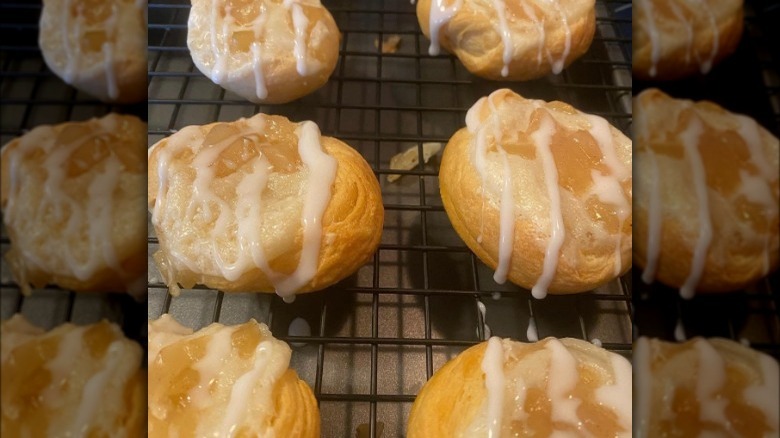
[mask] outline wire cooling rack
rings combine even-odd
[[[3,1],[0,6],[0,144],[5,144],[35,127],[44,124],[54,124],[103,116],[111,111],[132,114],[146,120],[146,103],[119,107],[105,104],[67,85],[50,71],[44,63],[38,44],[38,21],[41,11],[41,3],[29,1]],[[3,258],[0,267],[0,319],[5,320],[15,313],[21,312],[33,323],[46,329],[68,321],[83,325],[105,318],[120,324],[127,335],[145,345],[144,335],[146,326],[143,317],[147,302],[137,302],[127,295],[113,294],[78,294],[53,287],[37,290],[29,297],[23,296],[12,279],[9,267]],[[0,234],[0,254],[5,254],[10,244],[6,230],[3,225]]]
[[[656,283],[648,286],[641,281],[641,271],[637,269],[634,273],[635,335],[656,337],[668,340],[679,340],[696,336],[728,338],[748,344],[753,348],[780,358],[780,272],[776,272],[744,291],[735,293],[711,295],[698,294],[693,300],[687,301],[679,298],[679,292]],[[675,97],[699,100],[711,100],[732,111],[750,115],[776,135],[780,135],[780,77],[778,73],[780,30],[776,27],[780,16],[780,4],[772,0],[746,0],[745,5],[745,28],[741,42],[735,53],[718,65],[706,76],[671,82],[636,82],[633,87],[636,94],[649,87],[657,87]]]
[[[588,294],[533,300],[526,290],[494,284],[491,272],[467,248],[453,230],[443,210],[438,190],[438,156],[410,171],[389,170],[389,160],[395,154],[426,142],[446,142],[464,123],[466,110],[480,97],[506,86],[527,97],[565,101],[584,111],[601,115],[627,134],[631,124],[630,27],[630,1],[597,0],[597,33],[589,52],[560,75],[523,83],[503,83],[481,80],[469,74],[453,56],[428,57],[427,40],[420,32],[413,5],[407,0],[322,1],[334,16],[342,35],[339,64],[329,82],[315,93],[290,104],[274,106],[253,105],[213,84],[194,67],[185,43],[189,1],[149,2],[149,146],[187,125],[233,120],[260,112],[283,115],[295,121],[314,120],[325,135],[338,137],[361,152],[380,180],[386,215],[381,245],[373,260],[348,279],[324,291],[300,296],[291,305],[270,294],[227,294],[206,289],[184,290],[178,298],[171,297],[152,262],[149,267],[149,319],[168,312],[195,330],[217,320],[228,325],[254,318],[269,325],[276,336],[293,344],[292,366],[311,385],[321,407],[323,437],[404,437],[410,407],[417,392],[435,370],[464,349],[484,338],[487,326],[493,334],[525,341],[528,324],[533,317],[540,337],[550,336],[600,340],[605,348],[630,356],[632,337],[630,274]],[[382,54],[374,43],[395,34],[402,38],[396,54]],[[312,330],[310,336],[289,333],[290,322],[302,317]],[[149,255],[157,249],[157,240],[150,225]],[[393,184],[386,181],[387,174],[405,175]],[[485,318],[477,306],[481,300],[487,309]]]

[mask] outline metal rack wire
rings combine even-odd
[[[322,436],[404,436],[408,413],[416,393],[432,373],[460,351],[484,338],[486,323],[494,334],[524,341],[531,316],[535,320],[540,336],[574,337],[589,340],[598,338],[607,349],[630,356],[632,323],[630,274],[588,294],[533,300],[525,290],[493,283],[492,274],[465,246],[453,230],[442,208],[438,187],[438,157],[409,171],[389,170],[389,159],[402,150],[429,142],[444,142],[464,124],[466,110],[480,97],[504,86],[530,97],[565,101],[583,110],[601,115],[626,133],[631,124],[630,27],[631,12],[629,0],[597,0],[597,35],[588,53],[560,75],[525,83],[488,82],[471,76],[453,56],[428,57],[426,38],[420,33],[414,7],[407,0],[323,1],[334,17],[342,33],[339,64],[327,85],[297,102],[275,106],[253,105],[217,86],[195,69],[186,47],[186,25],[190,2],[169,0],[149,2],[149,146],[187,125],[231,120],[261,112],[283,115],[293,120],[309,119],[318,123],[324,135],[339,137],[360,152],[369,162],[380,181],[386,214],[383,238],[375,258],[352,277],[324,291],[301,296],[292,304],[285,304],[276,296],[261,294],[227,294],[198,287],[171,298],[151,261],[149,268],[149,319],[168,311],[185,324],[197,329],[217,320],[225,324],[246,322],[251,317],[268,324],[276,336],[294,345],[292,365],[313,388],[324,418]],[[303,317],[312,329],[311,336],[292,336],[287,333],[291,320]],[[389,35],[402,36],[397,53],[382,53],[374,44]],[[150,255],[158,246],[150,225]],[[393,184],[386,180],[387,174],[405,175]],[[486,319],[478,309],[479,300],[487,307]]]
[[[728,294],[710,295],[700,294],[690,301],[680,299],[678,291],[658,284],[646,285],[640,280],[641,272],[634,270],[634,283],[635,335],[651,336],[673,341],[685,336],[723,337],[749,344],[752,348],[762,351],[780,359],[780,272],[776,272],[744,291]],[[780,57],[776,49],[778,30],[775,25],[780,17],[780,3],[764,0],[747,0],[745,4],[745,28],[741,42],[736,52],[714,68],[710,75],[668,83],[636,82],[633,87],[636,93],[648,87],[655,86],[676,97],[698,100],[712,100],[732,111],[748,114],[776,135],[780,135],[780,82],[777,67]]]
[[[38,21],[41,10],[41,2],[24,2],[4,1],[0,6],[0,133],[1,145],[41,124],[53,124],[102,116],[112,111],[133,114],[141,118],[146,119],[146,104],[118,107],[105,104],[67,85],[50,71],[44,63],[38,44]],[[145,322],[143,318],[146,303],[136,301],[129,296],[117,294],[79,294],[54,287],[37,290],[29,297],[24,296],[12,279],[9,267],[3,257],[0,268],[0,320],[20,312],[35,324],[45,328],[50,328],[67,321],[82,324],[92,323],[104,318],[120,324],[128,336],[144,344]],[[6,230],[3,225],[0,234],[0,254],[5,254],[10,244]]]

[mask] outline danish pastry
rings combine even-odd
[[[0,361],[2,413],[0,417],[0,434],[5,437],[40,436],[93,436],[132,437],[142,436],[146,428],[145,406],[146,402],[146,376],[141,370],[143,351],[138,344],[124,337],[119,327],[106,321],[86,326],[77,326],[67,323],[47,332],[30,324],[25,318],[17,314],[0,325],[2,356]]]
[[[536,343],[524,343],[494,337],[465,351],[439,369],[420,391],[412,407],[407,433],[408,438],[424,437],[429,438],[464,436],[474,437],[523,436],[574,436],[631,437],[632,419],[631,396],[632,369],[630,363],[623,357],[581,340],[548,338]]]
[[[146,169],[144,158],[146,125],[136,117],[111,113],[103,118],[38,127],[4,146],[0,155],[2,170],[0,185],[0,204],[3,210],[3,217],[12,245],[6,256],[15,279],[25,294],[32,288],[53,284],[76,291],[127,292],[144,292],[147,266],[146,221],[143,200]]]
[[[740,289],[777,268],[780,244],[778,210],[780,195],[780,142],[751,118],[729,112],[710,102],[696,102],[674,99],[656,89],[650,89],[638,95],[634,103],[636,146],[637,194],[634,205],[638,220],[634,229],[634,258],[643,270],[642,279],[648,283],[656,279],[670,286],[679,288],[683,298],[691,298],[696,291],[718,292]]]
[[[676,79],[700,73],[707,74],[712,67],[735,50],[740,40],[743,28],[743,0],[641,0],[634,2],[633,29],[633,61],[632,68],[635,76],[642,79]]]
[[[602,118],[583,113],[564,103],[525,99],[506,88],[480,99],[466,114],[466,127],[456,132],[445,148],[440,169],[440,187],[444,207],[456,232],[482,261],[496,270],[494,278],[499,284],[509,280],[532,291],[535,297],[542,298],[548,293],[570,293],[586,291],[605,283],[627,271],[631,264],[631,141]]]
[[[44,59],[49,68],[67,83],[103,101],[121,103],[131,103],[147,100],[147,70],[146,55],[147,45],[146,0],[44,0],[40,21],[39,45]]]
[[[325,84],[335,68],[338,58],[340,33],[331,14],[316,0],[193,0],[188,23],[187,43],[195,66],[215,83],[255,103],[286,103],[308,94]]]
[[[432,56],[439,55],[440,46],[456,55],[471,73],[488,79],[499,80],[529,80],[544,76],[552,72],[557,74],[586,52],[590,46],[595,32],[595,0],[526,0],[514,1],[492,0],[420,0],[417,5],[417,17],[423,32],[431,41],[429,51]]]
[[[780,432],[780,372],[777,361],[769,356],[730,340],[718,338],[696,338],[684,343],[672,343],[643,337],[637,340],[634,347],[635,437],[681,436],[713,436],[776,437]]]
[[[196,283],[224,291],[276,292],[287,300],[294,299],[294,294],[322,289],[350,275],[366,262],[377,249],[382,229],[384,214],[378,182],[371,169],[359,153],[337,139],[322,136],[314,122],[294,123],[283,117],[259,114],[254,117],[233,122],[187,127],[154,145],[149,154],[148,200],[154,226],[160,243],[160,250],[154,256],[163,277],[174,295],[178,293],[177,283],[189,288]]]
[[[149,324],[149,422],[148,431],[150,437],[190,436],[319,437],[320,426],[319,410],[312,391],[289,366],[291,351],[287,344],[274,338],[266,326],[253,320],[242,325],[226,326],[216,323],[195,332],[181,325],[167,314]]]

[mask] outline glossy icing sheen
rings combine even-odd
[[[505,92],[501,90],[482,98],[468,111],[466,118],[467,128],[474,138],[474,153],[472,157],[475,168],[481,180],[482,208],[484,218],[484,200],[487,195],[486,187],[488,183],[487,162],[495,149],[501,160],[503,172],[500,196],[498,201],[500,213],[499,228],[498,261],[494,279],[498,283],[505,283],[510,266],[514,242],[514,229],[517,216],[513,191],[512,169],[502,143],[504,135],[501,130],[501,112],[493,101]],[[549,201],[549,238],[546,243],[542,272],[532,290],[534,297],[544,298],[555,275],[562,245],[566,238],[562,206],[562,196],[557,166],[551,148],[551,142],[559,128],[553,116],[542,101],[530,101],[540,116],[539,126],[535,131],[527,133],[535,149],[543,171],[545,187]],[[620,183],[631,177],[631,171],[618,158],[609,123],[601,117],[582,114],[589,124],[587,132],[597,144],[602,156],[602,161],[609,170],[606,174],[594,169],[591,174],[592,180],[591,194],[601,202],[615,207],[619,231],[631,213],[631,207]],[[622,272],[621,254],[622,232],[618,232],[615,244],[615,274]],[[482,243],[481,232],[476,241]]]
[[[225,136],[214,144],[206,144],[197,126],[186,128],[167,140],[167,146],[159,152],[157,170],[159,183],[156,201],[152,209],[152,221],[155,226],[161,226],[165,220],[164,206],[167,201],[172,157],[190,148],[195,154],[190,165],[195,172],[192,195],[184,213],[189,217],[206,217],[214,220],[214,226],[209,229],[207,235],[209,250],[219,269],[219,274],[229,281],[236,281],[250,269],[259,268],[273,284],[278,294],[290,302],[296,293],[316,275],[322,239],[322,217],[331,198],[331,190],[337,172],[337,161],[322,150],[319,129],[315,123],[307,121],[298,124],[295,133],[298,139],[297,155],[304,166],[298,171],[305,179],[298,195],[303,198],[300,220],[303,237],[300,258],[293,272],[285,275],[275,271],[269,266],[271,260],[266,253],[262,234],[265,192],[270,189],[269,182],[275,172],[265,153],[257,153],[248,162],[235,191],[237,198],[233,205],[212,188],[216,178],[214,165],[227,149],[241,142],[247,153],[260,147],[259,136],[265,132],[265,116],[261,114],[251,118],[210,128],[227,130]],[[228,230],[234,228],[238,249],[231,260],[220,251],[220,241],[229,235]],[[194,272],[200,272],[202,268],[188,257],[169,254],[170,262],[186,266]]]

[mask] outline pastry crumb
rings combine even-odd
[[[397,52],[399,46],[402,38],[398,35],[389,35],[383,39],[381,46],[381,53],[386,54],[392,54]],[[377,38],[374,42],[375,47],[379,49],[379,39]]]
[[[419,155],[417,146],[413,146],[405,151],[393,156],[390,161],[390,169],[397,170],[413,170],[419,163]],[[438,153],[442,147],[442,143],[436,142],[427,142],[422,145],[423,158],[424,163],[428,163],[431,157]],[[389,174],[387,177],[387,181],[391,183],[399,179],[403,175],[397,174]]]

